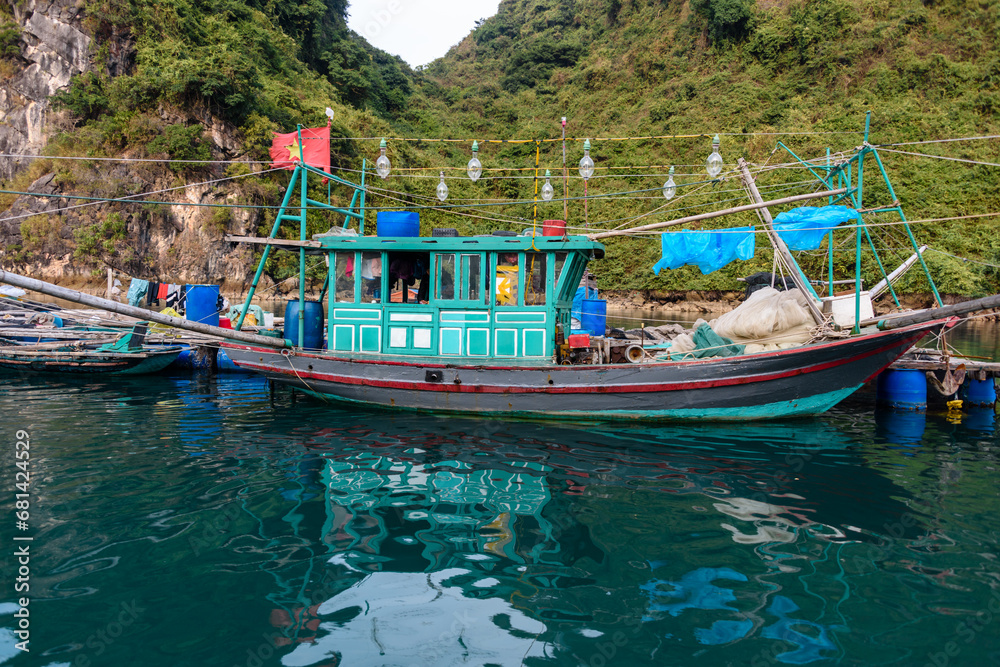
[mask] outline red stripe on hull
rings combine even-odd
[[[268,371],[304,380],[313,380],[345,385],[366,386],[391,389],[456,393],[519,394],[578,394],[591,393],[600,394],[668,392],[759,383],[818,372],[858,361],[904,345],[908,346],[922,338],[925,332],[921,331],[903,339],[899,339],[873,350],[847,358],[772,373],[723,378],[713,380],[667,383],[614,385],[610,386],[586,385],[563,387],[528,387],[448,384],[391,380],[380,380],[291,369],[287,370],[264,364],[241,362],[240,366],[263,372]],[[524,371],[528,370],[545,371],[550,369],[528,367],[495,367],[490,370]],[[448,366],[405,363],[404,365],[425,368],[443,368]],[[288,360],[305,357],[325,360],[319,355],[296,355]],[[873,377],[886,366],[874,369],[869,378]],[[330,359],[329,361],[351,362],[351,359]],[[270,355],[277,354],[271,351],[256,350]],[[703,361],[719,362],[720,358]],[[470,371],[477,368],[469,367]]]

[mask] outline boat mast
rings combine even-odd
[[[805,296],[809,308],[818,324],[824,321],[820,300],[813,289],[808,279],[791,254],[788,248],[773,227],[773,220],[766,206],[761,206],[759,210],[766,229],[775,251],[790,270],[796,273],[796,282]],[[742,179],[753,201],[762,205],[763,201],[756,187],[755,182],[744,159],[739,157],[738,164]]]

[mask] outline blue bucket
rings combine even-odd
[[[304,348],[317,350],[324,349],[324,314],[322,302],[317,301],[304,301]],[[297,346],[299,339],[299,300],[289,300],[286,305],[284,319],[283,337]]]
[[[376,236],[381,237],[418,237],[420,233],[419,213],[411,211],[378,211],[376,218]]]
[[[876,384],[876,401],[900,410],[924,410],[927,406],[927,382],[923,371],[906,369],[891,369],[883,371],[878,377]]]
[[[186,316],[188,321],[197,322],[214,326],[219,326],[219,314],[218,309],[219,285],[189,285],[186,294]]]
[[[606,318],[607,304],[606,300],[600,299],[583,299],[581,309],[581,329],[590,332],[591,335],[598,336],[604,336],[606,332]]]
[[[978,406],[991,406],[996,402],[997,398],[996,388],[993,377],[990,377],[984,380],[979,380],[971,378],[966,379],[961,389],[960,394],[961,399],[970,404]]]

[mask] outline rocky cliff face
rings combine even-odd
[[[69,84],[72,76],[86,71],[89,67],[91,40],[82,30],[82,4],[65,0],[29,0],[23,4],[12,3],[16,21],[22,28],[21,68],[12,77],[0,83],[0,153],[23,155],[38,154],[45,144],[47,112],[49,108],[49,97]],[[25,160],[7,157],[0,159],[0,178],[8,179],[24,166]]]
[[[225,242],[223,234],[254,235],[263,218],[261,211],[185,206],[189,204],[227,204],[261,197],[236,186],[194,185],[178,189],[178,181],[203,182],[224,176],[222,165],[178,176],[161,165],[145,163],[35,161],[30,156],[41,154],[54,125],[50,97],[70,84],[71,78],[96,66],[110,77],[129,72],[134,54],[130,35],[109,35],[106,61],[96,64],[90,59],[97,43],[85,33],[83,1],[77,0],[29,0],[11,4],[21,30],[20,56],[13,74],[0,82],[0,154],[0,179],[7,181],[33,164],[38,178],[23,189],[49,197],[19,196],[7,210],[0,213],[0,265],[45,280],[82,287],[89,282],[100,283],[105,265],[125,275],[166,282],[224,284],[232,294],[246,289],[255,268],[252,249]],[[160,109],[155,123],[202,125],[202,138],[211,145],[213,160],[236,160],[243,150],[235,129],[204,110]],[[69,194],[111,198],[158,191],[158,195],[140,198],[168,202],[163,205],[105,204],[70,198]],[[90,251],[76,253],[89,239]]]

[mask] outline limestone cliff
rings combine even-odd
[[[8,182],[20,175],[20,190],[49,196],[7,198],[0,216],[0,265],[42,279],[81,286],[91,281],[99,284],[105,265],[131,276],[173,282],[226,284],[230,293],[242,291],[256,268],[251,249],[224,242],[223,234],[254,235],[263,220],[262,211],[188,206],[253,201],[270,204],[269,195],[258,186],[182,185],[223,178],[224,166],[213,165],[176,173],[159,164],[112,161],[79,162],[38,158],[55,132],[68,129],[66,114],[52,111],[51,96],[68,87],[73,76],[100,67],[108,77],[128,72],[135,52],[128,33],[102,36],[107,52],[97,64],[92,56],[97,44],[86,32],[82,2],[63,0],[30,0],[10,5],[20,30],[19,55],[7,58],[13,70],[0,84],[0,178]],[[243,153],[237,130],[202,108],[180,110],[162,105],[152,121],[152,133],[170,125],[201,126],[201,140],[209,145],[212,160],[240,160]],[[111,198],[156,192],[138,199],[168,202],[154,205],[111,204],[59,195]]]

